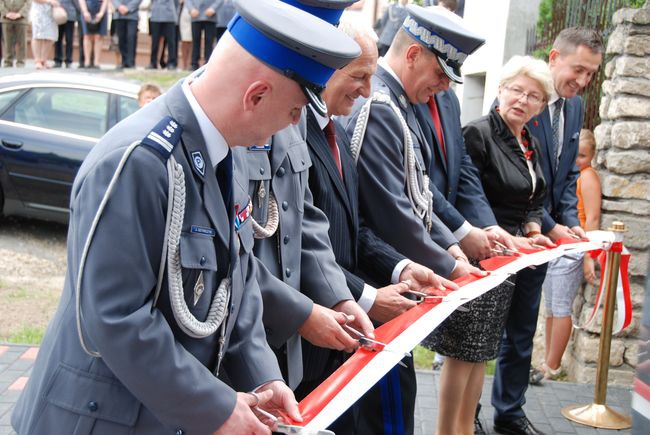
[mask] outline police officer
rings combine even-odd
[[[321,86],[330,74],[358,53],[358,45],[327,23],[275,0],[236,0],[239,15],[216,48],[203,75],[182,82],[106,134],[87,156],[73,185],[68,246],[68,273],[59,308],[49,327],[29,381],[13,412],[12,425],[20,434],[79,433],[110,434],[194,434],[271,433],[254,413],[258,406],[271,411],[282,410],[300,421],[293,393],[282,381],[275,359],[267,345],[261,323],[261,301],[251,253],[253,239],[247,194],[232,178],[231,146],[263,144],[273,132],[297,121],[307,100],[305,87]],[[315,74],[294,80],[298,65],[311,60]],[[216,378],[222,364],[227,371],[234,390]]]
[[[356,328],[370,334],[373,328],[366,314],[355,302],[347,286],[345,277],[336,262],[329,239],[327,217],[313,205],[308,185],[309,169],[312,163],[305,140],[306,133],[304,127],[291,126],[274,135],[268,145],[236,150],[235,157],[236,177],[247,183],[253,206],[253,223],[256,227],[255,256],[259,259],[258,276],[264,302],[264,324],[269,342],[275,350],[289,384],[293,389],[299,384],[303,373],[300,335],[317,346],[352,351],[358,343],[339,325],[353,319]],[[283,0],[333,24],[337,24],[344,8],[357,0]],[[311,106],[325,113],[324,104],[320,98],[310,98]],[[306,74],[310,65],[306,63],[298,74]],[[330,307],[349,316],[334,313]],[[314,89],[313,97],[319,92]]]

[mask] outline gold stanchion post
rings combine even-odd
[[[600,337],[594,402],[588,405],[571,405],[560,410],[563,416],[572,421],[597,428],[610,429],[626,429],[631,427],[631,418],[612,409],[606,405],[606,400],[613,320],[619,272],[621,252],[613,249],[607,252],[607,270],[600,272],[605,274],[605,282],[606,292],[603,310],[603,318]],[[609,230],[614,232],[616,242],[623,242],[623,233],[627,230],[622,222],[614,222]]]

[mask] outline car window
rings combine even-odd
[[[119,104],[119,109],[118,120],[122,120],[133,113],[139,109],[138,101],[134,98],[121,96],[119,98],[120,103]]]
[[[15,91],[11,91],[0,93],[0,113],[3,113],[6,109],[22,91],[23,90],[13,90]]]
[[[32,126],[54,129],[64,132],[99,138],[107,131],[107,118],[108,94],[103,92],[79,89],[57,88],[35,88],[17,102],[14,108],[14,121]]]

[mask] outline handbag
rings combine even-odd
[[[52,8],[52,16],[54,20],[57,25],[62,25],[66,23],[68,19],[67,13],[64,8],[60,6],[57,6]]]

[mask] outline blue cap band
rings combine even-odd
[[[281,0],[285,3],[295,7],[311,14],[335,26],[337,26],[343,13],[344,9],[337,9],[325,8],[307,5],[302,3],[298,0]]]
[[[317,86],[324,87],[335,70],[314,60],[300,54],[271,39],[251,25],[241,15],[236,14],[229,24],[228,30],[237,42],[252,55],[261,61],[283,72],[290,72]]]

